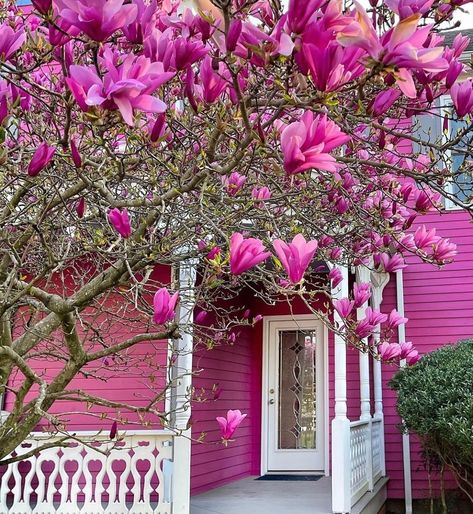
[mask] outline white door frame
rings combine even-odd
[[[268,423],[269,409],[267,400],[269,365],[269,330],[271,322],[288,322],[288,328],[297,328],[297,322],[311,320],[317,325],[322,324],[323,350],[323,381],[324,385],[323,398],[323,408],[322,410],[324,418],[323,422],[324,428],[324,472],[325,476],[329,476],[329,471],[330,467],[329,460],[329,407],[328,395],[329,391],[328,368],[328,330],[325,324],[311,314],[305,314],[301,315],[280,315],[264,316],[263,321],[262,383],[262,390],[261,394],[262,406],[261,456],[261,475],[268,473],[268,439],[269,421]]]

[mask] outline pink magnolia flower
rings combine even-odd
[[[120,28],[130,24],[136,19],[138,12],[137,5],[133,4],[123,5],[126,0],[54,0],[54,4],[60,17],[87,35],[90,39],[100,42],[104,41]]]
[[[372,307],[367,307],[365,311],[365,318],[371,325],[376,326],[380,324],[385,322],[388,318],[388,316],[382,313],[379,310],[375,309],[370,308]]]
[[[230,78],[229,73],[224,64],[220,61],[218,72],[214,71],[212,67],[212,59],[207,55],[203,60],[200,66],[200,77],[202,85],[203,94],[203,98],[206,103],[214,103],[220,96],[228,86]]]
[[[269,188],[265,186],[264,187],[258,188],[254,187],[252,191],[252,198],[256,200],[259,204],[259,202],[264,202],[265,200],[269,200],[271,197],[271,192]]]
[[[348,298],[341,298],[343,299],[334,300],[333,302],[333,306],[334,308],[341,318],[346,318],[350,315],[352,311],[354,306],[354,302],[349,300]]]
[[[297,234],[293,239],[291,243],[286,243],[283,241],[278,239],[273,241],[273,246],[280,261],[287,273],[292,284],[296,284],[301,281],[317,249],[318,245],[317,240],[307,241],[302,234]]]
[[[400,355],[400,359],[406,359],[407,365],[413,365],[420,360],[421,356],[420,356],[418,351],[414,348],[412,342],[404,342],[400,343],[401,351]]]
[[[23,44],[26,40],[26,35],[23,29],[13,30],[8,24],[4,23],[0,25],[0,59],[5,61],[9,59],[17,51],[18,51]]]
[[[227,32],[225,44],[226,44],[226,48],[228,52],[233,52],[236,48],[238,41],[242,31],[242,23],[241,19],[234,19],[231,23]]]
[[[417,229],[413,236],[415,245],[419,250],[424,250],[429,247],[438,242],[440,238],[439,236],[436,236],[436,228],[427,229],[425,225]]]
[[[71,156],[75,166],[79,169],[82,165],[82,160],[78,149],[76,143],[72,138],[70,142],[71,152]]]
[[[407,323],[408,319],[400,315],[396,310],[397,309],[393,309],[388,316],[386,323],[387,327],[387,328],[392,330],[400,325]]]
[[[271,256],[271,252],[266,252],[263,243],[259,239],[251,238],[245,239],[241,233],[235,232],[230,239],[230,269],[232,274],[238,275],[264,261]]]
[[[314,17],[315,13],[323,3],[323,0],[290,0],[287,15],[287,23],[290,31],[299,34],[303,32],[310,20]]]
[[[395,272],[404,268],[407,266],[404,261],[403,257],[401,255],[397,254],[390,256],[386,253],[382,253],[377,255],[374,260],[376,264],[381,264],[385,272]]]
[[[126,57],[121,65],[115,66],[111,52],[105,50],[102,62],[107,71],[102,79],[93,67],[89,67],[73,65],[69,67],[70,75],[66,80],[79,106],[83,111],[87,111],[90,106],[100,106],[105,109],[113,110],[118,109],[127,125],[134,126],[133,111],[138,110],[146,112],[163,113],[167,105],[157,97],[151,96],[160,86],[174,76],[173,72],[164,72],[162,63],[157,62],[153,63],[147,58],[143,56],[136,57],[132,53]]]
[[[334,38],[333,30],[323,29],[323,17],[320,22],[314,23],[304,32],[301,45],[301,51],[296,54],[296,61],[303,72],[310,75],[317,89],[321,91],[334,91],[351,80],[355,79],[363,73],[365,68],[359,61],[363,54],[363,50],[355,47],[345,48]]]
[[[111,209],[108,214],[108,220],[119,234],[125,239],[129,237],[132,233],[130,220],[128,212],[126,209],[121,210],[117,208]]]
[[[342,281],[343,280],[343,276],[339,268],[335,267],[330,270],[330,271],[328,275],[328,279],[331,280],[331,287],[334,288],[338,286]]]
[[[159,324],[163,324],[174,319],[175,317],[175,309],[179,296],[179,292],[173,293],[172,297],[166,288],[160,288],[155,294],[153,300],[153,305],[154,309],[153,318],[154,323]]]
[[[354,307],[359,308],[367,302],[371,296],[371,285],[368,283],[355,283],[353,287]]]
[[[232,197],[237,195],[238,193],[243,187],[247,179],[247,177],[236,172],[232,172],[229,177],[224,177],[224,183],[226,187],[227,194]]]
[[[209,252],[206,257],[210,260],[213,260],[221,254],[221,248],[217,246],[214,246]]]
[[[458,116],[462,117],[469,113],[473,112],[473,79],[469,79],[462,82],[458,82],[453,85],[450,90],[450,94],[454,106]]]
[[[390,107],[394,104],[401,95],[401,90],[389,88],[384,90],[377,94],[375,98],[368,108],[368,112],[370,112],[374,117],[378,117],[388,111]]]
[[[442,57],[443,47],[428,48],[424,46],[430,34],[431,26],[417,28],[421,15],[413,15],[401,20],[396,26],[379,38],[371,20],[362,6],[355,1],[356,9],[354,21],[345,27],[338,33],[337,38],[343,46],[355,46],[363,49],[376,61],[381,63],[386,67],[397,67],[394,76],[398,86],[405,95],[411,98],[415,98],[417,94],[411,70],[422,70],[426,72],[438,72],[448,69],[448,63]]]
[[[126,25],[122,26],[122,31],[129,42],[135,44],[143,44],[145,37],[150,30],[151,32],[154,23],[156,23],[157,5],[156,0],[151,0],[148,5],[144,0],[133,0],[129,3],[137,7],[137,14],[134,20]]]
[[[314,118],[314,114],[310,111],[306,111],[302,116],[300,121],[294,122],[286,126],[281,135],[281,146],[284,157],[284,168],[288,174],[295,174],[300,173],[312,168],[320,169],[330,171],[336,171],[337,167],[335,158],[328,153],[334,149],[342,145],[347,142],[350,138],[340,130],[338,126],[325,115],[319,115]]]
[[[38,146],[38,147],[34,153],[30,162],[28,166],[28,175],[34,177],[40,173],[51,161],[56,151],[56,148],[48,145],[45,141]]]
[[[220,427],[222,438],[225,442],[229,441],[235,432],[239,425],[240,425],[247,415],[248,414],[242,414],[240,410],[228,410],[226,417],[217,417],[216,419]]]
[[[174,65],[177,70],[183,70],[194,63],[198,61],[210,51],[200,40],[183,38],[181,37],[173,41],[174,51]]]
[[[457,254],[457,246],[455,243],[451,243],[448,239],[441,239],[438,243],[434,244],[433,247],[432,257],[439,263],[444,264],[452,261]]]
[[[397,343],[392,343],[384,342],[377,346],[378,353],[383,360],[388,361],[395,359],[400,357],[401,353],[401,346]]]
[[[418,13],[423,15],[430,9],[434,1],[435,0],[386,0],[385,3],[390,9],[400,16],[401,19],[407,18],[412,15]]]
[[[86,202],[84,197],[81,197],[78,201],[75,206],[75,210],[79,218],[83,218],[86,208]]]

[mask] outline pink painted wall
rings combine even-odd
[[[430,265],[421,263],[418,258],[411,257],[408,262],[409,266],[404,272],[405,313],[409,320],[406,326],[406,339],[412,341],[421,353],[429,352],[443,345],[456,342],[461,339],[473,337],[473,323],[471,314],[473,310],[473,226],[468,215],[460,211],[447,211],[442,215],[436,213],[423,217],[422,223],[429,227],[436,227],[439,235],[449,238],[458,245],[458,254],[454,262],[441,269],[437,269]],[[388,473],[390,477],[389,496],[393,498],[404,498],[402,471],[401,437],[397,427],[400,421],[396,413],[394,393],[386,386],[384,392],[385,398],[387,457]],[[428,496],[428,478],[423,466],[419,443],[411,436],[412,484],[414,498],[422,498]],[[384,307],[395,304],[394,276],[387,292]],[[392,368],[386,368],[383,378],[387,381],[392,373]],[[438,479],[434,479],[434,490],[439,490]],[[455,481],[449,480],[446,486],[455,487]]]
[[[197,394],[202,390],[211,393],[212,387],[217,384],[221,392],[217,401],[193,402],[192,421],[192,437],[197,440],[202,432],[206,433],[205,442],[192,441],[191,477],[191,494],[208,490],[247,476],[260,475],[261,441],[262,352],[263,323],[259,322],[255,327],[242,330],[233,346],[226,345],[209,350],[198,350],[194,358],[194,368],[203,371],[193,379]],[[250,308],[253,315],[260,314],[264,316],[273,315],[304,314],[309,312],[302,302],[295,301],[290,305],[286,302],[279,302],[274,307],[253,299],[252,295],[241,295],[241,308]],[[220,444],[220,434],[215,418],[220,415],[224,415],[228,409],[239,409],[248,415],[236,433],[236,439],[226,447]],[[329,357],[330,395],[331,417],[333,413],[333,359]],[[332,345],[328,344],[330,353]]]
[[[98,362],[92,363],[84,368],[84,373],[77,376],[68,386],[68,390],[81,389],[92,395],[96,395],[111,401],[127,403],[137,406],[145,406],[153,395],[154,390],[163,390],[168,345],[167,341],[143,342],[128,350],[121,360],[108,358]],[[62,400],[55,403],[49,412],[53,414],[59,414],[69,430],[97,430],[101,428],[108,429],[113,422],[103,416],[118,417],[118,429],[132,428],[139,429],[149,428],[156,429],[160,428],[160,419],[156,416],[148,413],[141,422],[136,414],[131,414],[125,410],[111,407],[96,407],[90,408],[84,403]],[[156,330],[149,317],[140,313],[131,305],[124,308],[121,297],[110,295],[104,307],[108,314],[103,313],[93,318],[84,311],[83,318],[102,328],[107,340],[116,344],[136,334]],[[41,360],[37,359],[32,365],[38,374],[47,378],[54,376],[64,365],[58,360]],[[60,294],[64,291],[71,295],[75,285],[68,279],[64,284],[58,280],[54,285],[54,291]],[[153,272],[152,279],[164,283],[169,282],[169,269],[162,267]],[[93,339],[93,332],[78,328],[84,344],[97,349]],[[6,392],[5,410],[11,409],[14,401],[14,393]],[[10,383],[14,388],[23,378],[19,372]],[[114,312],[119,314],[111,322],[107,320],[107,316]],[[38,430],[46,426],[46,422],[39,422]],[[58,336],[56,343],[59,347],[64,344]],[[18,327],[23,326],[17,317]],[[146,299],[151,303],[153,298]],[[21,311],[17,316],[22,317]],[[163,401],[159,405],[163,407]]]

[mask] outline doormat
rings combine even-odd
[[[322,478],[322,475],[305,475],[283,474],[276,474],[272,475],[265,475],[257,478],[254,480],[271,481],[316,481]]]

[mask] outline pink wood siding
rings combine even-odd
[[[152,386],[157,391],[162,389],[167,358],[168,341],[143,342],[127,351],[122,360],[108,358],[88,366],[83,370],[91,372],[99,379],[86,374],[79,375],[68,385],[68,390],[81,389],[92,395],[96,395],[111,401],[127,403],[137,406],[145,406],[152,396],[150,385],[150,376],[156,378]],[[138,421],[138,416],[114,407],[98,407],[88,408],[86,404],[64,400],[56,402],[50,410],[51,414],[64,413],[68,430],[97,430],[101,428],[108,429],[111,425],[111,421],[103,418],[103,414],[118,417],[118,429],[157,429],[161,427],[159,418],[150,414],[145,415],[142,423]],[[119,312],[123,319],[118,322],[116,316],[107,331],[107,338],[115,343],[120,342],[134,335],[148,330],[152,331],[156,328],[147,316],[139,313],[131,305],[124,313],[121,300],[111,296],[104,307],[110,312]],[[54,376],[55,372],[63,367],[57,360],[42,361],[37,360],[34,367],[37,373],[47,377]],[[163,282],[169,282],[169,271],[165,268],[158,268],[152,277]],[[5,409],[11,409],[14,401],[14,394],[7,391]],[[95,326],[106,326],[106,314],[96,317],[93,321]],[[70,294],[74,284],[67,283],[59,286],[56,292],[60,293],[61,287],[67,288]],[[23,378],[19,373],[11,382],[14,387]],[[94,334],[82,332],[82,337],[89,341]],[[38,430],[46,426],[46,421],[38,424]],[[87,319],[87,312],[82,314]],[[165,402],[160,402],[162,408]]]
[[[215,348],[211,351],[201,350],[196,353],[194,359],[194,369],[204,369],[194,380],[197,395],[201,389],[210,392],[214,384],[218,384],[221,393],[218,401],[194,402],[192,414],[193,426],[193,434],[191,469],[191,494],[202,492],[246,476],[260,475],[261,443],[262,349],[263,323],[259,322],[255,327],[242,330],[234,345]],[[300,302],[293,302],[292,307],[284,302],[269,306],[252,298],[251,295],[242,295],[242,308],[250,308],[253,315],[260,314],[264,316],[271,315],[306,314],[309,310]],[[226,448],[220,444],[220,434],[215,418],[220,415],[224,415],[228,409],[239,409],[248,415],[236,433],[235,441]],[[329,416],[333,416],[333,360],[329,354],[329,392],[331,411]],[[195,441],[202,432],[206,432],[205,443]],[[333,348],[329,342],[329,353]]]
[[[445,344],[454,343],[461,339],[473,337],[473,323],[471,314],[473,310],[473,226],[468,215],[459,211],[449,211],[441,215],[436,213],[423,218],[422,223],[430,227],[436,227],[439,235],[449,238],[458,245],[458,255],[453,263],[439,270],[430,265],[421,263],[418,258],[409,258],[409,266],[404,272],[405,314],[410,319],[406,327],[406,339],[412,341],[421,353],[429,352]],[[390,478],[388,494],[393,498],[404,498],[401,437],[398,427],[400,421],[396,413],[394,393],[386,386],[384,390],[384,406],[386,425],[386,450],[388,474]],[[415,436],[411,436],[412,486],[414,499],[428,496],[428,480],[420,453],[420,446],[416,441]],[[395,276],[385,291],[384,311],[395,306]],[[386,384],[394,369],[385,366],[383,380]],[[434,492],[439,490],[438,479],[434,478]],[[447,487],[455,487],[455,483],[451,478],[447,483]]]

